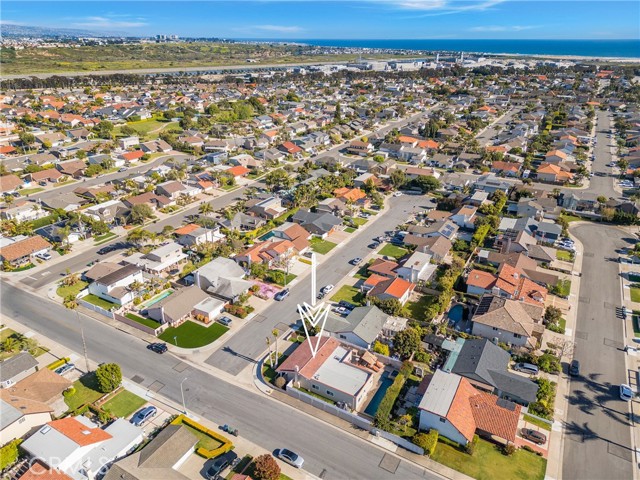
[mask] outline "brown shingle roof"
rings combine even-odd
[[[50,370],[47,368],[43,368],[20,381],[8,390],[10,393],[19,397],[45,403],[50,403],[56,399],[65,390],[71,386],[72,382]]]
[[[24,257],[47,248],[51,248],[51,244],[49,242],[39,235],[35,235],[26,239],[18,241],[4,247],[0,248],[0,258],[10,262]]]

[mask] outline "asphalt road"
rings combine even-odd
[[[378,466],[387,453],[354,436],[344,433],[325,423],[275,400],[228,383],[196,368],[192,368],[171,354],[159,355],[147,350],[143,341],[91,318],[71,311],[57,304],[7,284],[3,284],[2,291],[2,313],[76,352],[83,352],[78,317],[84,330],[89,358],[96,362],[116,362],[121,366],[124,376],[179,404],[181,403],[180,383],[185,377],[185,402],[188,410],[199,416],[205,417],[219,424],[229,424],[239,429],[240,434],[270,451],[283,447],[291,448],[304,457],[306,470],[315,475],[328,479],[436,479],[441,477],[402,459],[394,475]]]
[[[607,112],[597,111],[596,136],[597,142],[594,148],[595,159],[592,165],[592,171],[596,174],[591,179],[590,187],[588,191],[610,198],[620,198],[622,195],[614,190],[614,183],[616,180],[612,168],[606,165],[613,161],[611,153],[611,145],[615,144],[614,139],[607,138],[607,134],[611,127]]]
[[[519,107],[517,108],[513,108],[504,115],[499,121],[492,125],[488,127],[480,134],[476,136],[476,138],[481,146],[484,146],[490,143],[494,136],[498,134],[503,128],[505,124],[512,120],[514,116],[523,109]]]
[[[297,304],[311,301],[310,286],[312,277],[308,276],[292,288],[289,296],[281,302],[272,302],[267,309],[245,326],[226,342],[224,346],[207,358],[207,363],[230,373],[236,375],[255,360],[257,360],[266,349],[266,337],[270,336],[274,327],[283,331],[298,320],[296,309]],[[329,284],[336,285],[356,268],[349,264],[350,260],[357,257],[363,258],[374,251],[367,247],[374,238],[404,222],[412,211],[418,212],[421,203],[426,199],[422,196],[404,195],[400,197],[392,197],[388,200],[390,207],[382,216],[365,229],[355,233],[356,237],[325,255],[326,259],[317,267],[317,289]],[[335,290],[327,296],[326,300],[330,299]]]
[[[565,428],[563,479],[631,479],[634,466],[632,458],[629,405],[618,397],[618,385],[629,381],[625,370],[623,322],[616,315],[615,307],[622,306],[621,291],[615,250],[630,245],[624,239],[630,236],[616,227],[589,223],[574,227],[571,231],[584,245],[584,253],[575,338],[576,346],[574,356],[581,364],[581,377],[571,378],[569,402]]]

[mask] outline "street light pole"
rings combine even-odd
[[[183,383],[189,378],[187,377],[186,377],[181,381],[180,385],[182,400],[183,409],[183,413],[185,414],[187,413],[186,409],[184,393],[183,387]]]

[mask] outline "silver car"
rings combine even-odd
[[[304,461],[302,457],[295,453],[287,449],[280,449],[275,451],[275,455],[276,457],[297,468],[302,468]]]

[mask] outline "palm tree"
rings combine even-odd
[[[273,337],[274,335],[275,343],[275,367],[279,366],[278,365],[278,357],[279,359],[278,352],[278,337],[279,333],[278,329],[274,329],[272,332]]]
[[[200,204],[199,211],[199,213],[206,216],[211,214],[214,210],[211,204],[207,202]]]

